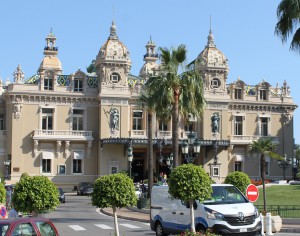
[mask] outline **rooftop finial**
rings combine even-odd
[[[210,29],[208,39],[207,47],[215,47],[214,41],[214,37],[212,33],[212,28],[211,24],[212,26],[211,19],[211,14],[210,17]]]
[[[210,16],[210,33],[212,33],[212,28],[211,15]]]
[[[114,7],[114,3],[113,5],[113,22],[115,19],[115,15],[114,11],[115,11]]]

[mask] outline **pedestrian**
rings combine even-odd
[[[8,213],[8,218],[18,218],[19,217],[19,213],[18,212],[14,207],[12,204],[12,208]]]
[[[10,187],[8,185],[6,188],[6,208],[8,211],[11,207],[11,202],[12,192]]]

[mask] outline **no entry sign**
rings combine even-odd
[[[248,186],[246,190],[246,195],[250,202],[254,202],[258,199],[259,195],[259,193],[258,189],[255,185],[251,184],[249,185]]]

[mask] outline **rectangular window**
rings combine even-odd
[[[260,100],[267,100],[267,90],[260,90]]]
[[[4,114],[0,114],[0,130],[5,130],[5,118]]]
[[[212,175],[215,176],[219,176],[219,167],[213,167],[212,171],[213,171]]]
[[[83,116],[84,110],[78,109],[73,109],[73,115],[72,130],[83,130]]]
[[[235,89],[235,99],[242,99],[242,89]]]
[[[262,117],[261,120],[261,136],[268,136],[268,119],[270,119],[266,117]]]
[[[235,116],[235,126],[234,135],[243,135],[243,116]]]
[[[133,125],[132,129],[135,130],[142,130],[143,113],[142,111],[134,111],[133,114]]]
[[[53,90],[53,79],[48,77],[44,78],[44,90]]]
[[[167,124],[160,122],[159,123],[159,131],[167,131]]]
[[[42,173],[51,173],[51,159],[42,159]]]
[[[45,130],[53,130],[53,109],[46,108],[42,108],[42,129]]]
[[[63,165],[58,165],[58,174],[61,175],[65,175],[66,173],[66,165],[62,164]]]
[[[74,90],[75,92],[79,92],[83,91],[83,83],[82,79],[76,78],[74,80]]]
[[[76,174],[82,174],[82,159],[73,159],[73,173]]]
[[[242,162],[238,161],[235,161],[235,171],[243,172],[242,171]]]

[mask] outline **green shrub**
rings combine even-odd
[[[219,234],[216,234],[212,233],[210,229],[208,229],[205,233],[199,232],[195,232],[195,233],[190,231],[186,231],[176,236],[219,236]]]
[[[54,183],[44,176],[35,176],[33,177],[24,177],[20,179],[20,181],[16,184],[12,198],[12,202],[17,210],[22,212],[31,213],[34,215],[41,213],[49,212],[53,210],[60,204],[59,199],[59,193]]]
[[[235,171],[235,172],[230,173],[226,176],[225,181],[224,183],[229,184],[231,184],[238,188],[244,195],[246,193],[246,189],[249,184],[251,184],[251,181],[248,175],[242,172]]]
[[[26,172],[23,172],[21,175],[20,179],[24,178],[29,176],[30,175]]]

